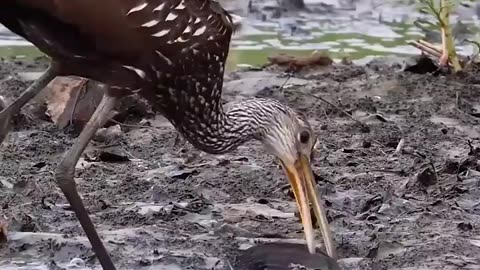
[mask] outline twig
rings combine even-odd
[[[322,107],[323,111],[324,114],[326,119],[330,122],[334,122],[328,115],[326,110],[325,107]]]
[[[455,96],[456,94],[455,105],[456,109],[460,109],[460,104],[459,106],[460,100],[460,95],[459,91],[456,91],[456,92]]]
[[[76,109],[77,109],[78,103],[80,101],[80,97],[82,94],[82,93],[84,89],[86,93],[88,90],[87,86],[88,80],[84,78],[79,78],[80,82],[75,86],[78,86],[79,91],[77,91],[77,93],[75,97],[75,101],[74,101],[72,110],[70,114],[70,118],[69,123],[71,125],[73,124],[73,120]],[[84,94],[86,94],[85,92]]]
[[[284,88],[287,82],[291,79],[292,75],[289,73],[287,73],[287,77],[286,79],[280,87],[279,91],[283,94],[284,92]]]
[[[437,179],[438,181],[438,174],[433,161],[432,158],[429,158],[429,164],[431,167],[434,173],[436,181]]]
[[[405,143],[405,139],[403,137],[399,142],[394,153],[399,154],[402,149]]]
[[[383,155],[387,156],[388,154],[380,148],[382,147],[386,147],[386,146],[377,140],[372,140],[372,142],[373,142],[380,146],[381,147],[377,149],[381,152],[382,152]]]
[[[118,121],[113,119],[114,118],[110,118],[109,121],[110,121],[117,124],[121,126],[127,127],[138,128],[149,128],[154,129],[158,127],[147,126],[145,125],[140,125],[128,124],[122,123]]]
[[[420,40],[422,39],[418,40],[418,43],[426,47],[430,48],[440,55],[442,54],[442,49],[437,48],[437,47],[430,43],[424,40]]]
[[[174,153],[181,153],[187,146],[188,141],[183,138],[180,133],[177,132],[177,134],[175,138],[173,148],[175,148],[179,147],[179,149]],[[183,140],[183,144],[182,142]]]
[[[423,52],[431,56],[432,57],[440,58],[441,56],[440,52],[439,54],[436,48],[428,46],[417,41],[411,41],[407,43],[417,48]]]
[[[228,267],[229,267],[230,270],[234,270],[234,269],[231,263],[229,263],[231,262],[227,260],[226,262]]]
[[[327,100],[321,97],[309,93],[299,92],[305,95],[307,95],[322,101],[338,110],[339,111],[341,112],[352,120],[359,124],[363,126],[367,126],[365,124],[356,119],[351,115],[344,110]]]

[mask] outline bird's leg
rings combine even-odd
[[[23,106],[33,98],[51,82],[58,74],[53,63],[42,75],[39,79],[38,79],[31,85],[11,104],[7,106],[0,106],[0,145],[8,133],[9,125],[11,118],[19,112]]]
[[[115,270],[115,267],[92,222],[84,206],[81,198],[78,193],[74,179],[75,166],[84,150],[97,130],[108,120],[109,113],[113,110],[118,98],[104,94],[101,102],[79,136],[77,140],[70,150],[66,154],[59,165],[55,177],[58,185],[64,194],[80,222],[81,225],[92,246],[92,247],[104,270]]]

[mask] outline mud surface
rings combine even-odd
[[[227,74],[224,98],[228,101],[254,96],[277,98],[306,113],[319,137],[314,163],[318,185],[327,201],[328,214],[344,269],[480,269],[480,173],[479,110],[480,85],[476,73],[463,78],[412,74],[379,63],[363,67],[338,64],[297,75],[289,79],[281,90],[286,78],[280,71],[245,71]],[[154,116],[141,120],[136,116],[126,120],[129,124],[150,125],[146,127],[121,126],[122,135],[108,142],[92,142],[77,167],[76,182],[90,214],[119,269],[221,269],[230,261],[233,265],[240,251],[258,242],[294,240],[301,243],[303,234],[286,180],[279,166],[256,142],[252,142],[227,155],[215,156],[200,152],[187,145],[182,149],[174,144],[177,133],[161,116]],[[9,224],[8,243],[0,244],[0,269],[66,269],[99,269],[98,263],[74,215],[53,179],[55,167],[62,155],[74,142],[77,134],[67,129],[59,130],[42,114],[30,112],[42,102],[36,101],[15,120],[14,129],[0,148],[0,218],[6,218]],[[46,65],[42,60],[34,63],[2,62],[0,66],[0,93],[10,102],[29,84],[19,72],[42,70]],[[310,93],[329,100],[361,121],[362,126]],[[112,151],[124,157],[112,162],[112,155],[98,154]]]

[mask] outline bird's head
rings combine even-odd
[[[292,187],[299,210],[306,237],[308,248],[312,254],[315,250],[315,237],[310,210],[311,203],[323,236],[326,248],[329,254],[335,256],[333,242],[323,206],[315,187],[316,186],[311,166],[311,159],[317,139],[316,135],[308,122],[304,117],[285,106],[271,101],[267,104],[263,104],[263,109],[267,108],[271,113],[262,120],[265,121],[258,137],[268,151],[278,159],[286,174]]]
[[[223,121],[221,136],[216,136],[216,141],[220,142],[216,152],[225,152],[253,138],[261,142],[268,152],[276,157],[283,168],[292,187],[303,224],[308,247],[309,253],[315,253],[315,237],[310,209],[311,204],[320,227],[328,255],[334,258],[336,257],[332,238],[325,212],[317,191],[311,166],[312,153],[317,140],[316,135],[305,117],[282,103],[272,99],[256,98],[243,101],[224,104],[225,115],[221,114]],[[224,141],[217,140],[222,137]],[[207,148],[212,152],[212,147]]]

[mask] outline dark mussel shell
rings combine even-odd
[[[257,245],[243,251],[237,259],[234,270],[298,270],[302,269],[313,270],[340,270],[338,263],[327,255],[317,250],[317,254],[310,254],[305,244],[283,243],[266,243],[264,244]]]

